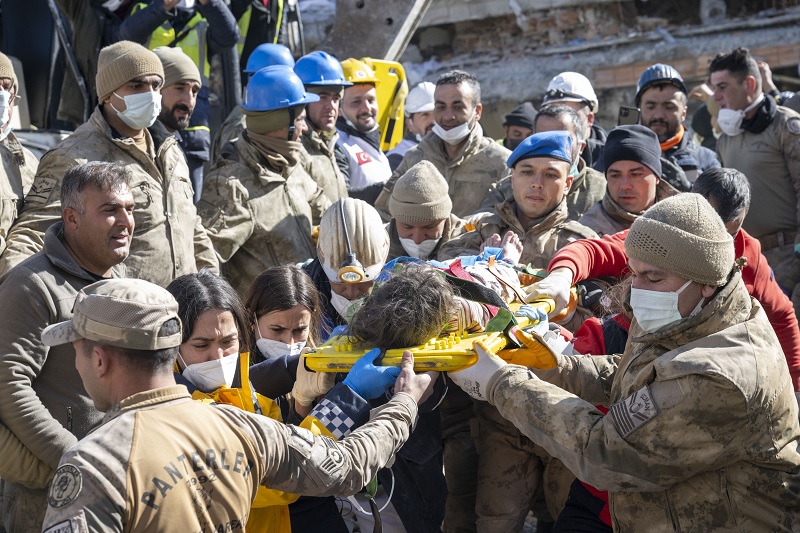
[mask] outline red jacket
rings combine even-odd
[[[764,309],[784,351],[795,390],[800,392],[800,331],[791,301],[781,290],[766,259],[761,253],[761,246],[758,240],[752,237],[741,229],[734,238],[735,253],[737,258],[744,256],[747,260],[747,264],[742,271],[742,278],[750,295],[758,300]],[[628,273],[624,242],[629,230],[624,231],[597,239],[585,239],[576,241],[565,246],[558,251],[549,265],[548,270],[563,267],[570,269],[574,274],[574,282],[604,276],[620,277]]]

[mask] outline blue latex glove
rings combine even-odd
[[[394,384],[401,370],[399,367],[380,366],[376,366],[372,363],[381,355],[381,350],[377,348],[370,351],[360,358],[354,365],[343,382],[346,385],[357,394],[365,399],[373,399],[378,397],[384,393],[388,388]]]
[[[543,310],[541,308],[530,305],[522,305],[519,309],[515,314],[515,316],[527,317],[532,320],[536,324],[548,321],[547,320],[547,313]]]

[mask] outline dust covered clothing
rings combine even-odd
[[[800,527],[800,466],[798,408],[785,360],[772,328],[758,302],[749,296],[738,272],[699,313],[662,332],[645,334],[634,320],[624,354],[600,356],[559,356],[556,369],[534,371],[544,381],[532,379],[528,369],[512,365],[499,370],[488,385],[488,400],[529,437],[557,457],[584,482],[610,492],[610,508],[615,532],[651,531],[798,531]],[[593,404],[609,405],[609,415],[603,415]]]
[[[417,405],[409,395],[399,392],[374,418],[341,442],[292,426],[227,405],[211,406],[192,400],[184,386],[172,386],[133,394],[107,412],[101,426],[64,454],[51,486],[43,531],[52,532],[124,531],[128,532],[219,531],[243,530],[250,506],[260,484],[283,491],[313,495],[352,494],[367,484],[406,440],[417,413]]]
[[[452,160],[448,158],[444,141],[432,132],[425,135],[419,145],[409,150],[386,184],[375,202],[375,207],[387,223],[391,217],[388,211],[388,204],[395,182],[413,166],[424,159],[431,162],[444,177],[449,186],[449,195],[452,201],[452,213],[463,219],[478,211],[482,201],[493,185],[509,173],[505,163],[511,152],[490,138],[484,136],[480,124],[476,123],[460,152]]]
[[[176,139],[158,120],[144,132],[149,154],[137,148],[133,139],[121,136],[109,126],[98,106],[87,122],[43,156],[30,192],[26,196],[22,212],[7,239],[7,248],[0,259],[0,273],[5,271],[42,249],[45,232],[49,226],[61,220],[60,188],[66,169],[90,161],[120,162],[131,173],[130,188],[135,203],[134,212],[135,227],[131,242],[130,253],[125,262],[128,277],[143,279],[163,287],[177,277],[207,267],[218,274],[218,261],[193,203],[193,190],[185,157]]]
[[[21,145],[12,131],[0,144],[0,161],[2,165],[0,169],[0,255],[6,247],[5,239],[23,204],[23,200],[33,183],[38,166],[38,161],[32,152]]]
[[[302,164],[312,178],[324,192],[327,197],[333,202],[348,196],[347,184],[339,169],[336,159],[335,152],[338,135],[337,131],[327,140],[319,135],[313,128],[311,124],[307,119],[309,129],[304,133],[300,139],[307,153],[303,159]]]

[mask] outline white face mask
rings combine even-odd
[[[438,123],[434,123],[432,131],[445,142],[452,145],[456,145],[458,144],[468,137],[472,129],[472,117],[463,124],[449,130],[444,130]]]
[[[212,392],[221,387],[231,388],[238,364],[239,358],[238,354],[229,355],[216,360],[212,360],[187,366],[180,354],[178,356],[185,367],[181,374],[200,390],[207,393]]]
[[[291,356],[300,354],[307,343],[304,341],[288,344],[275,340],[263,338],[257,324],[255,329],[258,333],[259,337],[256,341],[256,345],[261,354],[268,359],[278,358],[287,355]]]
[[[422,259],[428,259],[431,253],[439,242],[441,237],[434,239],[425,240],[418,244],[415,243],[413,239],[399,237],[399,240],[402,246],[411,257]]]
[[[678,308],[679,295],[693,281],[689,280],[676,291],[664,292],[641,289],[631,288],[630,304],[633,310],[633,314],[641,328],[648,333],[654,332],[676,323],[684,318]],[[702,298],[689,316],[695,315],[702,307]]]
[[[139,93],[120,97],[115,91],[113,95],[125,101],[126,109],[120,113],[111,103],[112,108],[116,112],[118,116],[125,124],[134,129],[140,130],[150,127],[155,121],[161,110],[161,94],[156,92],[149,92]]]
[[[346,298],[331,290],[331,297],[330,301],[333,306],[339,314],[341,316],[347,320],[346,312],[347,308],[351,305],[352,301]]]
[[[0,88],[0,127],[8,122],[7,126],[2,128],[0,132],[0,141],[6,138],[11,129],[10,118],[10,109],[12,102],[12,94],[4,89]]]
[[[734,110],[726,108],[720,109],[717,120],[719,126],[723,133],[729,136],[738,136],[744,131],[741,126],[746,114],[757,106],[762,102],[764,97],[762,93],[758,98],[743,110]]]

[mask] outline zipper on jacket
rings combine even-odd
[[[72,407],[67,407],[67,419],[66,428],[68,431],[72,431],[72,426],[73,418]]]
[[[738,527],[738,522],[736,516],[736,509],[731,498],[730,493],[728,489],[727,474],[727,469],[723,468],[719,470],[720,478],[720,489],[724,495],[725,499],[728,509],[728,514],[731,518],[733,525]]]
[[[671,501],[669,490],[664,492],[667,503],[668,510],[670,519],[673,527],[673,531],[677,532],[681,532],[680,524],[677,517],[672,500]]]

